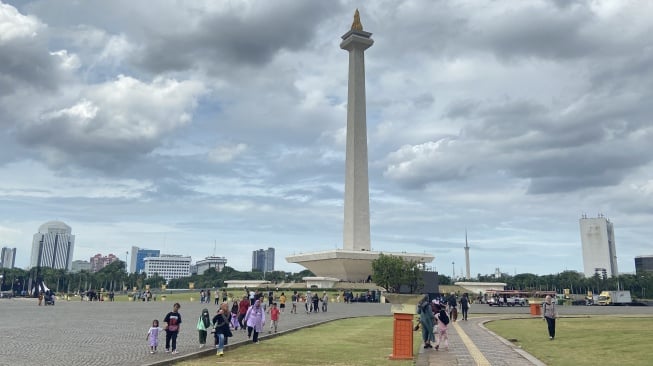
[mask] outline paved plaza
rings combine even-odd
[[[208,308],[213,315],[217,306],[192,302],[181,302],[182,326],[178,341],[179,355],[174,356],[163,352],[164,337],[160,338],[160,353],[149,355],[146,335],[153,319],[161,320],[172,307],[172,302],[101,302],[59,301],[55,306],[39,307],[34,299],[1,299],[0,306],[3,316],[0,325],[0,365],[144,365],[185,358],[190,355],[203,352],[208,355],[214,351],[199,348],[195,326],[202,308]],[[529,308],[491,308],[485,305],[473,305],[471,314],[483,313],[483,318],[472,318],[467,322],[458,322],[450,328],[450,352],[422,350],[416,360],[416,365],[469,365],[478,364],[501,365],[538,365],[538,361],[488,331],[481,326],[483,320],[501,317],[529,317]],[[330,304],[328,312],[308,315],[301,311],[297,314],[283,313],[280,323],[280,331],[300,328],[340,318],[390,314],[390,304],[348,304],[336,303]],[[561,316],[612,314],[640,314],[653,315],[653,307],[576,307],[561,307]],[[231,344],[247,341],[244,332],[234,332],[235,336],[229,340]],[[415,332],[415,342],[420,342],[419,333]]]

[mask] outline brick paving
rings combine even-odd
[[[161,323],[165,315],[172,307],[172,302],[102,302],[58,301],[55,306],[38,306],[35,299],[0,299],[0,306],[0,365],[24,366],[43,365],[89,366],[94,365],[134,365],[155,364],[161,361],[186,358],[192,354],[215,352],[206,348],[200,349],[196,327],[197,320],[203,308],[208,308],[213,316],[218,307],[212,304],[202,304],[196,301],[181,302],[182,325],[178,339],[178,356],[164,353],[165,335],[159,337],[159,353],[150,354],[146,336],[153,319],[158,319]],[[307,315],[301,306],[297,314],[282,313],[279,325],[279,332],[314,325],[326,321],[343,318],[378,315],[390,315],[390,304],[351,304],[335,303],[329,305],[328,312]],[[248,340],[245,332],[236,331],[228,343],[233,344]],[[207,348],[212,346],[213,338],[209,335]],[[267,329],[261,341],[268,336]]]
[[[0,365],[71,365],[153,365],[215,352],[207,348],[199,349],[195,326],[201,309],[208,308],[213,315],[217,307],[211,304],[201,304],[197,302],[181,302],[181,311],[183,322],[178,340],[179,355],[174,356],[163,352],[164,337],[160,337],[160,353],[150,355],[145,335],[154,318],[161,320],[172,307],[172,302],[101,302],[59,301],[55,306],[39,307],[35,299],[0,299]],[[419,366],[442,365],[470,365],[479,364],[462,340],[459,330],[465,334],[490,365],[543,365],[539,361],[481,326],[485,320],[509,317],[528,317],[528,310],[519,308],[510,309],[488,308],[483,307],[474,309],[481,317],[471,317],[468,322],[460,321],[449,327],[450,351],[420,350],[415,363]],[[307,315],[301,306],[298,314],[282,313],[279,328],[281,332],[314,325],[327,321],[351,317],[382,315],[390,316],[390,304],[348,304],[336,303],[329,305],[329,312]],[[612,314],[618,313],[624,315],[653,314],[653,307],[578,307],[561,307],[560,312],[562,316]],[[229,344],[239,344],[247,341],[245,332],[236,332]],[[419,334],[415,333],[415,341],[420,342]],[[209,345],[214,340],[209,334]],[[268,336],[264,333],[262,341]]]

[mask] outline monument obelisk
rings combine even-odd
[[[298,264],[310,270],[316,277],[302,277],[308,286],[333,287],[340,281],[360,282],[370,278],[372,271],[372,262],[380,256],[381,252],[371,250],[367,142],[364,51],[374,43],[369,32],[363,31],[358,10],[355,11],[353,23],[350,30],[342,36],[340,47],[349,52],[347,124],[343,241],[343,248],[331,250],[294,254],[286,257],[287,262]],[[408,261],[414,261],[418,263],[428,263],[433,261],[434,255],[425,253],[386,252],[383,254],[396,256]]]
[[[347,122],[346,159],[343,237],[343,249],[355,251],[371,251],[368,169],[366,118],[365,74],[364,51],[375,42],[370,38],[372,33],[363,31],[359,13],[357,8],[351,29],[342,36],[341,48],[349,52],[348,87]]]

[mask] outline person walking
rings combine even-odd
[[[277,334],[278,320],[279,322],[280,309],[277,308],[277,304],[273,303],[271,308],[270,309],[270,318],[271,320],[270,325],[270,329],[268,333],[272,333],[273,330],[275,334],[276,332]]]
[[[166,335],[165,352],[170,352],[173,354],[177,354],[177,338],[182,320],[180,312],[179,314],[180,304],[176,302],[173,306],[173,310],[167,314],[164,319],[166,325],[164,329],[166,331]]]
[[[326,291],[324,291],[323,294],[321,301],[322,301],[322,312],[327,312],[328,305],[329,299],[328,295]]]
[[[435,347],[436,352],[442,343],[444,344],[445,350],[449,350],[448,336],[447,329],[448,331],[449,318],[447,315],[445,310],[438,304],[434,305],[436,311],[435,318],[437,323],[438,338]]]
[[[200,315],[197,323],[197,327],[199,335],[199,340],[200,348],[204,347],[206,343],[207,335],[207,331],[211,325],[211,320],[210,315],[208,309],[204,308]]]
[[[224,347],[226,340],[226,338],[232,336],[229,325],[229,313],[228,304],[224,301],[220,306],[220,307],[213,319],[215,341],[217,348],[216,355],[221,357],[225,354],[223,353]]]
[[[290,313],[297,313],[297,304],[299,296],[298,297],[297,291],[294,291],[292,295],[291,294],[291,299],[292,307]]]
[[[451,292],[450,295],[447,300],[448,309],[449,313],[449,317],[451,321],[455,322],[457,318],[457,302],[456,297],[454,292]]]
[[[155,319],[152,324],[148,331],[146,338],[148,340],[150,348],[150,354],[154,354],[157,350],[158,344],[158,338],[159,334],[163,329],[159,327],[159,320]]]
[[[433,331],[434,325],[434,315],[427,295],[425,295],[423,299],[419,302],[417,311],[419,315],[422,339],[423,339],[425,349],[432,348],[432,342],[435,342]]]
[[[547,323],[548,331],[550,340],[554,340],[555,336],[555,327],[556,319],[558,316],[555,302],[552,301],[552,297],[550,295],[546,295],[545,301],[542,305],[542,312],[543,318]]]
[[[265,324],[265,312],[262,306],[260,300],[256,300],[253,306],[251,306],[248,310],[244,320],[247,324],[247,328],[248,338],[252,338],[253,343],[259,343],[258,337],[260,332],[262,331]]]
[[[283,313],[285,310],[286,297],[283,291],[279,297],[279,307],[281,312]]]
[[[469,301],[468,294],[466,293],[465,292],[460,300],[460,304],[462,316],[463,321],[467,321],[469,306]]]
[[[247,327],[245,322],[244,319],[248,310],[250,306],[250,303],[246,294],[242,299],[239,304],[238,311],[238,321],[240,328],[244,331],[245,331]]]

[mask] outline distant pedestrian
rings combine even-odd
[[[248,338],[252,338],[253,343],[258,343],[258,337],[260,332],[262,331],[265,324],[265,312],[261,305],[261,301],[257,299],[253,306],[249,308],[245,317],[245,321],[247,325],[248,334]]]
[[[447,302],[449,314],[449,318],[454,322],[456,321],[457,315],[457,304],[456,297],[454,292],[451,292],[449,298],[448,296]]]
[[[286,297],[283,291],[279,297],[279,307],[281,312],[283,313],[285,309]]]
[[[307,314],[309,314],[310,307],[309,303],[311,302],[311,295],[309,290],[305,295],[304,298],[304,303],[305,309]]]
[[[276,332],[277,334],[278,323],[279,319],[280,311],[277,307],[277,303],[273,303],[270,310],[270,321],[271,319],[269,332],[270,334],[273,330],[275,334]]]
[[[159,327],[159,322],[157,319],[153,320],[152,325],[149,329],[146,338],[149,342],[150,352],[150,354],[154,354],[157,350],[158,344],[158,338],[159,334],[163,329]]]
[[[207,289],[205,294],[206,298],[205,303],[210,304],[211,302],[211,293],[210,289]]]
[[[460,300],[460,304],[462,315],[462,319],[466,322],[468,317],[469,303],[468,294],[466,293],[465,292]]]
[[[326,291],[324,291],[323,294],[321,301],[322,301],[322,310],[323,312],[327,312],[327,310],[329,299],[328,295]]]
[[[313,294],[312,300],[313,308],[312,306],[312,311],[316,313],[319,312],[319,301],[320,299],[317,293],[317,292]]]
[[[199,343],[201,348],[205,346],[208,332],[208,330],[211,326],[211,320],[210,315],[208,309],[204,308],[201,313],[197,323],[197,327],[199,335]]]
[[[173,310],[165,316],[164,321],[166,324],[165,328],[166,333],[166,337],[165,352],[172,352],[172,354],[177,354],[177,338],[182,320],[180,312],[179,314],[180,304],[176,302],[173,306]]]
[[[299,296],[298,297],[297,291],[294,291],[292,295],[291,294],[291,299],[292,307],[290,313],[297,313],[297,304]]]
[[[226,290],[227,289],[223,289],[222,294],[222,302],[224,303],[228,301],[228,294]]]
[[[550,340],[554,340],[555,336],[555,327],[556,319],[558,315],[556,307],[555,302],[553,302],[551,296],[547,295],[545,301],[542,305],[542,312],[543,318],[547,323],[548,331]]]
[[[268,306],[271,307],[274,299],[274,292],[271,290],[269,290],[268,293]]]
[[[435,341],[433,332],[434,324],[434,318],[432,309],[428,299],[428,296],[424,296],[418,305],[418,311],[420,322],[419,327],[421,327],[421,334],[425,349],[432,348],[432,343]]]

